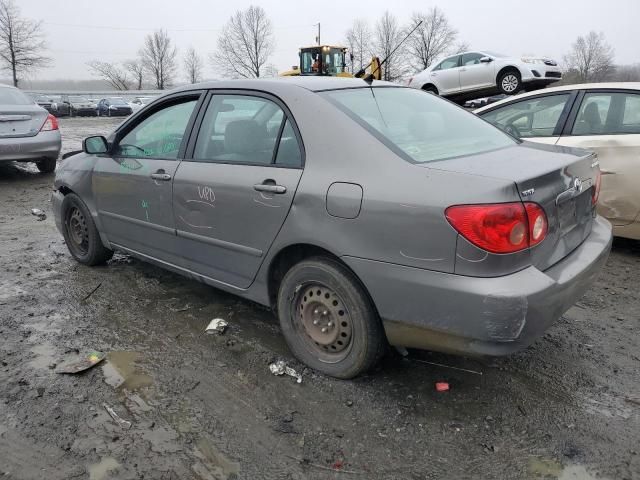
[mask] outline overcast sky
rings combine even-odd
[[[529,54],[543,55],[560,60],[577,36],[585,34],[591,30],[602,31],[615,50],[617,64],[640,63],[637,33],[640,22],[640,0],[539,0],[532,2],[493,0],[449,0],[441,2],[411,0],[323,1],[262,0],[258,1],[186,0],[67,0],[55,2],[48,0],[16,0],[24,16],[44,21],[44,28],[54,65],[33,75],[37,79],[92,78],[85,64],[92,59],[116,62],[134,58],[146,34],[155,29],[166,28],[182,53],[192,44],[205,58],[215,49],[218,32],[232,13],[253,3],[265,9],[273,24],[276,44],[271,60],[281,71],[297,63],[297,50],[299,46],[313,43],[316,31],[314,24],[321,22],[323,43],[343,43],[344,33],[355,18],[364,18],[372,24],[387,8],[405,24],[413,11],[425,11],[433,5],[441,8],[459,33],[459,38],[469,43],[473,49],[492,50],[514,55]],[[207,58],[205,78],[217,77]]]

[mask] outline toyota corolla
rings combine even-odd
[[[58,226],[74,258],[87,266],[105,263],[116,249],[268,306],[277,312],[284,336],[292,352],[307,365],[334,377],[350,378],[373,366],[388,344],[467,354],[507,355],[532,343],[584,293],[608,257],[611,241],[611,225],[595,213],[601,175],[595,154],[582,150],[523,143],[438,96],[384,82],[368,83],[360,79],[300,78],[283,80],[244,80],[191,85],[166,94],[117,127],[110,136],[85,138],[82,152],[63,161],[57,172],[52,200]]]

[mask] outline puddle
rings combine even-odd
[[[68,321],[70,317],[67,315],[62,315],[58,313],[55,313],[47,317],[39,317],[41,318],[34,317],[33,321],[24,324],[25,327],[36,331],[40,333],[59,333],[60,329],[57,325]]]
[[[152,378],[139,370],[136,366],[136,362],[140,356],[138,352],[118,351],[107,353],[107,361],[102,367],[106,383],[116,389],[136,390],[153,384]]]
[[[102,480],[107,474],[110,471],[117,469],[120,465],[114,458],[110,457],[104,457],[99,463],[88,465],[89,480]]]
[[[56,362],[57,356],[55,350],[51,345],[44,343],[35,346],[31,348],[31,352],[37,356],[28,362],[30,366],[36,369],[49,370],[49,365]]]
[[[533,478],[553,478],[559,480],[608,480],[603,477],[597,477],[587,471],[583,465],[569,465],[564,467],[558,462],[554,460],[537,458],[532,458],[529,462],[528,470]]]
[[[229,459],[225,456],[206,438],[200,438],[196,443],[195,456],[200,459],[202,463],[198,462],[192,466],[194,472],[204,479],[227,479],[231,476],[235,477],[240,471],[240,464]]]

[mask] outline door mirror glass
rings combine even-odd
[[[106,138],[103,136],[94,136],[83,139],[83,151],[90,154],[100,154],[108,152],[108,144]]]
[[[490,63],[492,60],[492,58],[487,56],[484,56],[480,58],[480,62],[483,63]]]

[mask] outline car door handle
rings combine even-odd
[[[172,177],[168,174],[163,172],[157,172],[152,174],[151,173],[151,178],[155,180],[165,181],[169,181]]]
[[[285,186],[269,183],[265,183],[259,184],[255,184],[253,188],[257,191],[262,192],[266,192],[276,194],[282,194],[286,193],[286,188]]]

